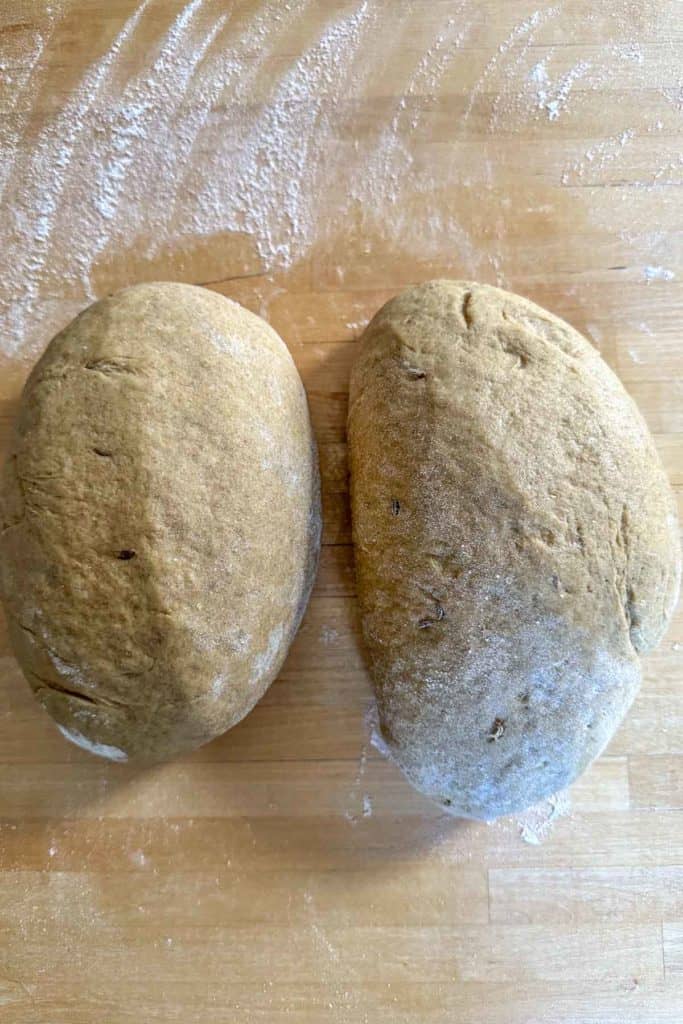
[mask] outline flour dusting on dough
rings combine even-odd
[[[87,686],[82,670],[75,666],[66,662],[61,658],[51,649],[47,647],[47,654],[60,675],[81,686]]]
[[[284,628],[283,624],[279,624],[270,632],[265,650],[256,655],[253,660],[253,670],[255,675],[259,678],[267,675],[273,668],[279,655],[284,635]]]
[[[113,761],[124,762],[128,760],[128,755],[117,747],[92,741],[76,730],[70,729],[56,722],[58,728],[63,735],[74,744],[91,753],[108,759]]]
[[[213,681],[211,688],[211,692],[214,699],[220,699],[224,694],[227,684],[227,678],[222,674],[218,674]]]

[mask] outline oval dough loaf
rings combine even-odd
[[[486,819],[521,809],[569,784],[606,745],[633,699],[640,681],[639,653],[651,649],[662,636],[676,601],[680,572],[680,549],[673,499],[647,429],[632,400],[592,346],[570,326],[530,302],[496,288],[463,282],[436,281],[408,290],[385,305],[366,329],[351,379],[349,430],[353,531],[364,639],[377,700],[381,738],[412,784],[455,814]]]
[[[236,724],[256,703],[278,672],[304,611],[315,574],[320,538],[319,482],[316,453],[303,386],[287,348],[276,333],[257,316],[212,291],[186,285],[165,283],[134,286],[89,307],[53,340],[31,374],[21,400],[13,449],[4,471],[0,558],[2,590],[15,653],[34,692],[68,738],[92,751],[116,760],[157,760],[200,745]]]

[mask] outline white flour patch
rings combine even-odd
[[[373,701],[369,706],[366,712],[365,719],[365,725],[370,737],[370,743],[382,756],[391,761],[394,761],[390,751],[381,734],[379,726],[379,715],[376,703]]]
[[[549,82],[549,76],[547,67],[549,58],[548,55],[531,67],[529,74],[529,80],[534,83],[540,86],[546,86]]]
[[[646,281],[649,282],[656,280],[670,281],[674,279],[676,275],[673,271],[662,266],[645,266],[643,269],[643,275]]]
[[[365,742],[361,749],[357,771],[354,783],[349,793],[350,806],[344,811],[344,816],[352,825],[356,825],[360,817],[369,817],[372,812],[372,804],[370,798],[367,794],[361,794],[361,788],[367,765],[367,742]]]
[[[676,112],[683,112],[683,78],[681,78],[675,86],[662,88],[661,92],[664,97],[670,104]]]
[[[328,646],[337,644],[340,637],[339,631],[331,626],[324,625],[321,630],[320,638],[323,645]]]
[[[243,335],[229,334],[218,330],[214,327],[207,324],[204,327],[204,331],[215,348],[220,352],[228,355],[233,359],[241,362],[253,360],[257,350]]]
[[[128,760],[128,755],[117,747],[92,741],[79,732],[56,723],[57,727],[64,736],[74,744],[91,753],[108,759],[113,761],[124,762]]]
[[[531,845],[540,845],[548,838],[557,819],[569,815],[571,808],[570,798],[567,791],[561,791],[524,812],[518,821],[519,834],[523,841]]]
[[[360,337],[369,323],[369,318],[364,318],[356,321],[347,321],[345,327],[351,332],[354,337]]]

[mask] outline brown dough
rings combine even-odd
[[[353,529],[364,638],[378,705],[381,739],[414,786],[456,814],[487,819],[520,809],[570,784],[605,747],[632,701],[640,682],[639,655],[660,640],[674,608],[680,579],[680,547],[673,498],[645,424],[629,396],[593,347],[568,325],[527,300],[493,287],[463,282],[435,281],[408,290],[382,307],[365,332],[351,379],[349,433]]]
[[[278,673],[306,606],[315,573],[320,539],[319,482],[316,451],[303,386],[287,348],[275,332],[257,316],[216,293],[186,285],[165,283],[134,286],[91,306],[53,340],[31,374],[22,396],[14,445],[4,471],[0,557],[2,591],[16,655],[39,700],[69,738],[92,751],[116,759],[156,760],[199,746],[234,725],[251,709]]]

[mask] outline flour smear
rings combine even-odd
[[[497,132],[549,132],[595,100],[595,90],[614,76],[647,74],[648,56],[638,42],[638,21],[627,3],[613,3],[597,18],[590,58],[567,62],[567,55],[579,27],[565,4],[525,5],[490,22],[485,6],[471,0],[451,3],[440,17],[420,2],[372,0],[333,4],[268,0],[251,5],[227,5],[216,0],[191,0],[182,9],[153,0],[121,6],[127,17],[103,20],[99,31],[87,32],[79,78],[65,76],[60,55],[64,38],[73,36],[73,11],[56,0],[1,37],[0,71],[0,353],[25,359],[34,357],[50,336],[88,302],[139,276],[183,276],[183,254],[216,250],[216,239],[228,239],[210,268],[217,279],[250,274],[283,284],[295,267],[319,250],[347,261],[332,269],[342,285],[357,258],[400,252],[416,260],[448,262],[458,274],[506,283],[506,259],[500,227],[491,246],[482,246],[477,205],[508,187],[494,148]],[[558,194],[589,166],[620,159],[636,127],[625,127],[615,148],[600,139],[583,155],[571,138],[565,141],[565,179],[554,184]],[[661,90],[661,117],[674,108],[669,89]],[[440,160],[430,160],[431,145],[439,146]],[[454,205],[458,193],[472,198]]]

